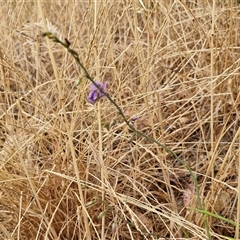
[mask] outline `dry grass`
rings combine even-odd
[[[1,70],[0,115],[1,142],[0,157],[0,239],[6,239],[179,239],[239,239],[240,205],[238,196],[239,152],[240,137],[239,132],[239,114],[240,106],[239,89],[240,49],[239,45],[240,7],[238,1],[193,1],[140,1],[100,1],[96,3],[89,1],[60,1],[37,3],[25,1],[7,2],[1,8],[1,34],[0,63]],[[209,230],[209,237],[204,221],[204,215],[194,210],[199,208],[189,172],[168,153],[130,131],[110,102],[104,99],[92,106],[86,99],[89,92],[89,83],[70,55],[60,46],[40,36],[46,30],[54,32],[57,36],[69,39],[72,48],[78,52],[83,63],[96,79],[108,82],[108,92],[122,109],[128,118],[139,117],[134,123],[136,127],[167,146],[189,165],[197,176],[203,208],[209,213],[205,215]],[[220,215],[231,223],[219,219]],[[77,85],[79,77],[83,80]]]

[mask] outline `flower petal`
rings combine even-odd
[[[88,98],[87,98],[90,103],[93,104],[100,98],[105,96],[105,94],[100,91],[92,82],[90,85],[90,87],[91,91],[88,96]],[[100,87],[103,92],[107,91],[106,90],[106,87],[107,83],[105,82],[102,83],[98,81],[95,81],[96,84]]]

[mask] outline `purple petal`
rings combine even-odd
[[[96,91],[91,91],[89,94],[88,98],[87,98],[90,103],[93,104],[96,102],[99,97],[99,95],[97,91],[95,90]]]
[[[97,87],[92,83],[91,82],[90,87],[91,91],[93,91],[97,90]],[[96,81],[97,84],[100,85],[100,83]]]
[[[104,82],[102,83],[98,81],[95,81],[96,84],[100,87],[101,87],[101,88],[104,92],[106,89],[106,84],[108,83]],[[92,82],[90,85],[91,90],[93,91],[98,90],[98,89]]]
[[[102,93],[92,82],[90,85],[91,91],[87,99],[88,99],[88,101],[92,104],[93,104],[100,98],[105,96],[104,93]],[[95,81],[96,85],[97,83],[98,85],[104,92],[106,91],[106,87],[107,83],[105,82],[101,83],[97,81]]]

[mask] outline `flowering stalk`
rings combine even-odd
[[[47,36],[48,38],[53,40],[54,42],[59,43],[68,51],[85,73],[85,77],[91,81],[91,91],[88,97],[89,102],[91,103],[95,103],[100,97],[105,96],[116,108],[126,124],[127,124],[129,128],[139,136],[143,137],[144,138],[150,142],[157,144],[158,146],[163,148],[166,152],[170,154],[189,171],[194,183],[196,191],[198,204],[201,211],[203,211],[204,210],[201,202],[199,188],[197,180],[193,172],[187,163],[186,163],[177,156],[176,153],[155,139],[136,129],[131,123],[131,121],[128,121],[122,110],[106,91],[106,83],[101,83],[97,81],[94,81],[94,80],[90,75],[84,66],[81,62],[78,56],[77,52],[70,48],[70,42],[66,39],[65,38],[65,42],[61,41],[58,37],[54,36],[51,32],[47,32],[42,34],[44,35],[42,36]],[[208,233],[208,227],[207,222],[205,221],[206,229]],[[203,212],[204,216],[206,215]]]
[[[42,34],[45,38],[45,36],[57,43],[61,44],[63,47],[67,49],[67,50],[75,60],[80,67],[81,67],[85,74],[85,77],[90,80],[93,85],[103,94],[107,97],[110,102],[115,106],[119,113],[122,117],[125,123],[129,126],[130,126],[130,124],[126,117],[121,109],[116,103],[110,96],[109,94],[99,87],[99,86],[90,75],[84,66],[81,62],[78,56],[78,53],[72,49],[70,47],[70,43],[66,38],[64,43],[63,41],[62,41],[57,37],[50,32],[46,32]]]

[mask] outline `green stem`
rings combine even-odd
[[[114,105],[125,122],[129,128],[139,136],[140,136],[144,138],[150,142],[156,144],[170,154],[181,164],[188,170],[192,178],[194,183],[197,196],[197,200],[200,210],[200,212],[204,215],[204,219],[206,230],[209,238],[210,240],[210,235],[209,228],[207,223],[207,219],[205,217],[206,213],[203,209],[203,207],[201,201],[198,183],[196,178],[193,172],[187,163],[186,163],[177,156],[175,152],[158,141],[153,138],[150,137],[144,133],[136,129],[127,119],[122,110],[118,105],[111,97],[110,95],[103,90],[102,89],[94,80],[90,75],[89,73],[80,60],[77,52],[70,48],[70,43],[66,38],[64,43],[63,41],[62,41],[51,33],[49,32],[45,32],[47,33],[43,33],[43,36],[47,36],[48,38],[53,40],[53,41],[62,45],[68,51],[85,73],[85,77],[90,80],[99,91],[104,94],[109,101]]]

